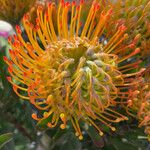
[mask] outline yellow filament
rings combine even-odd
[[[97,11],[95,11],[92,18],[90,26],[88,31],[87,38],[90,38],[92,30],[93,30],[94,26],[93,23],[94,25],[94,21]]]
[[[87,18],[83,29],[81,34],[81,38],[82,38],[86,35],[89,25],[91,21],[92,16],[94,12],[93,9],[94,11],[94,5],[92,3],[92,5]]]
[[[15,68],[16,67],[10,67],[11,70],[12,68],[13,73],[17,76],[22,79],[24,78],[21,71],[20,70]]]
[[[74,123],[73,118],[70,118],[72,124],[76,132],[76,136],[77,136],[81,133],[80,132],[75,124],[75,121]]]
[[[67,105],[68,103],[69,105],[69,97],[70,91],[70,87],[69,83],[67,84],[66,82],[66,100],[65,100]]]
[[[73,19],[73,27],[72,27],[72,30],[74,35],[75,34],[76,22],[77,22],[78,11],[76,9],[75,14]],[[77,8],[76,8],[77,9]]]
[[[49,29],[48,31],[49,27],[47,24],[49,23],[49,22],[47,17],[45,13],[44,18],[44,28],[45,26],[43,33],[45,33],[45,38],[46,36],[45,42],[46,40],[47,44],[50,42],[51,42],[51,35],[50,37],[51,33],[49,36]]]
[[[119,70],[125,69],[129,67],[133,68],[131,67],[140,63],[140,61],[134,63],[133,63],[132,63],[122,66],[119,67]]]
[[[19,89],[24,91],[28,91],[28,89],[26,88],[21,87],[15,84],[14,82],[10,81],[9,80],[10,83]]]
[[[133,73],[127,74],[123,74],[122,77],[125,77],[123,78],[134,76],[142,73],[145,69],[143,67],[140,71]],[[133,67],[133,69],[134,69],[134,68]]]
[[[18,92],[16,88],[13,88],[16,94],[23,99],[28,100],[31,98],[24,96],[19,93]]]
[[[115,42],[117,41],[119,37],[123,34],[122,32],[118,30],[108,42],[106,46],[104,48],[104,52],[108,51],[110,48],[114,43]]]
[[[74,15],[75,5],[73,5],[72,8],[71,13],[71,17],[70,30],[70,37],[73,37],[74,32],[73,29],[73,21]]]
[[[78,121],[76,117],[74,117],[74,118],[76,125],[77,128],[79,132],[79,137],[83,136],[82,135],[80,127]]]
[[[68,25],[67,21],[68,9],[68,7],[66,6],[64,6],[62,14],[62,24],[63,34],[64,38],[68,38],[68,26],[67,23]]]
[[[39,37],[42,43],[45,48],[47,47],[47,43],[44,41],[46,41],[45,38],[42,33],[40,29],[40,27],[37,31]],[[33,42],[34,44],[34,41],[30,41]]]
[[[54,124],[49,123],[47,124],[50,128],[54,128],[58,123],[59,119],[58,115],[55,120]]]
[[[93,37],[92,40],[93,41],[95,37],[97,37],[101,30],[103,30],[104,25],[106,21],[106,15],[104,16],[103,17],[101,13],[101,16],[95,30],[93,35],[91,36]]]
[[[123,38],[120,39],[117,43],[113,45],[114,46],[110,48],[107,52],[108,54],[113,51],[116,47],[126,39],[128,38],[128,35],[126,33]]]
[[[20,82],[21,83],[28,85],[28,81],[26,84],[22,79],[20,79],[14,75],[14,74],[10,72],[10,74],[15,80]]]
[[[111,114],[105,111],[102,113],[106,114],[111,117],[116,118],[114,119],[118,118],[118,116]]]
[[[21,56],[28,60],[29,60],[30,64],[32,62],[33,64],[34,60],[30,57],[29,58],[29,54],[28,56],[27,54],[23,48],[23,47],[20,46],[16,47],[13,45],[11,45],[12,49],[14,49],[14,51],[16,51],[21,54]],[[26,44],[26,51],[30,51],[30,48],[28,46],[28,41]]]
[[[56,41],[57,39],[56,32],[55,34],[54,26],[52,20],[52,11],[53,3],[52,3],[50,8],[48,8],[48,21],[49,19],[48,23],[50,24],[51,34],[52,32],[53,41]]]
[[[124,58],[123,56],[119,61],[118,59],[118,63],[119,63],[135,55],[140,52],[137,52],[133,51],[133,52],[128,55],[127,54]]]
[[[39,23],[43,33],[43,32],[44,36],[41,36],[42,38],[45,39],[46,36],[47,41],[50,41],[50,39],[47,32],[46,25],[45,25],[46,24],[46,15],[44,15],[44,17],[43,17],[43,12],[42,11],[37,11],[37,15],[38,15]],[[45,43],[47,44],[46,42]],[[46,41],[46,40],[45,41]],[[43,42],[43,41],[42,41]],[[44,43],[43,44],[44,44]],[[45,46],[45,45],[44,46]]]
[[[47,21],[46,24],[48,34],[50,38],[50,41],[55,41],[56,40],[52,35],[51,30],[49,26],[49,21]]]
[[[35,63],[34,59],[35,60],[39,59],[38,58],[36,54],[34,53],[32,49],[28,49],[28,52],[31,57],[29,57],[33,59],[32,62],[33,63]]]
[[[76,33],[76,36],[78,36],[80,25],[80,21],[81,13],[82,5],[80,4],[79,8],[78,12],[79,10],[78,14],[77,25]]]
[[[40,47],[37,42],[37,40],[35,41],[32,34],[34,34],[32,33],[36,31],[32,31],[32,28],[31,30],[29,26],[28,28],[28,24],[27,26],[25,22],[24,25],[24,26],[27,33],[29,39],[32,45],[36,50],[39,54],[43,54],[43,51]],[[21,35],[18,35],[18,36],[21,41],[21,43],[22,41],[25,46],[27,49],[26,44],[23,39]]]
[[[55,121],[56,124],[57,121],[55,120],[59,120],[59,115],[54,113],[52,119],[52,123],[53,125]],[[54,111],[55,113],[55,110]]]
[[[58,32],[59,38],[61,36],[61,32],[60,23],[60,12],[62,5],[63,4],[59,3],[57,15],[57,20]]]
[[[98,117],[97,118],[97,119],[107,126],[113,131],[117,130],[116,129],[110,125],[105,121],[102,119]]]
[[[38,43],[36,34],[38,33],[35,31],[33,31],[33,38],[35,42],[33,43],[35,44],[31,43],[34,48],[34,49],[38,55],[39,56],[43,54],[44,54],[43,48],[42,50]],[[38,30],[40,30],[39,28]]]
[[[50,105],[48,105],[44,107],[43,106],[39,106],[35,101],[33,102],[35,106],[36,107],[40,110],[46,110],[52,106]],[[36,98],[38,98],[37,95]]]
[[[44,118],[48,118],[54,111],[52,108],[49,112],[44,112],[43,116]]]
[[[87,122],[88,121],[98,130],[100,135],[101,135],[102,137],[103,133],[97,125],[89,118],[87,118]]]
[[[113,113],[118,115],[119,116],[120,116],[126,120],[128,120],[128,118],[117,112],[111,109],[107,108],[105,109]]]

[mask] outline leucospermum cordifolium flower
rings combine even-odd
[[[150,140],[150,67],[148,67],[143,73],[143,77],[144,77],[143,81],[138,84],[138,85],[132,87],[129,92],[130,93],[129,96],[128,103],[126,107],[126,110],[128,114],[138,119],[139,121],[139,127],[145,126],[145,132],[148,136],[148,140]]]
[[[150,55],[150,51],[149,47],[150,43],[150,10],[150,1],[148,0],[124,0],[118,0],[116,1],[112,0],[108,0],[108,2],[111,7],[113,7],[114,12],[112,15],[111,19],[110,24],[113,23],[117,25],[118,24],[122,24],[122,23],[129,27],[127,29],[130,34],[130,38],[132,39],[137,33],[137,32],[141,34],[141,38],[139,42],[141,49],[141,54],[142,58],[145,57],[149,57]],[[111,30],[112,34],[114,34],[115,30]],[[107,7],[106,4],[105,7]],[[109,29],[109,24],[108,27]]]
[[[15,25],[19,23],[22,18],[24,14],[25,13],[33,6],[36,0],[0,0],[0,19],[1,19],[8,22],[12,25],[14,26]]]
[[[144,126],[145,128],[145,132],[148,136],[148,140],[150,140],[150,83],[141,83],[140,85],[135,88],[134,86],[134,90],[132,89],[130,93],[131,94],[130,96],[132,97],[128,97],[131,99],[128,100],[128,104],[126,110],[127,108],[127,113],[132,116],[138,119],[139,121],[139,127],[140,127]]]
[[[27,40],[23,40],[22,32],[19,26],[16,26],[17,35],[8,39],[12,49],[9,51],[10,55],[10,59],[4,57],[5,62],[8,64],[8,70],[11,76],[6,78],[13,86],[13,88],[17,95],[33,104],[41,113],[40,117],[34,112],[31,117],[39,122],[48,119],[47,127],[53,128],[60,124],[60,129],[65,129],[68,123],[71,122],[77,136],[81,139],[83,138],[80,123],[84,123],[91,125],[97,129],[100,135],[103,135],[103,129],[101,125],[109,127],[112,131],[116,130],[113,124],[114,124],[127,119],[126,117],[115,110],[116,105],[120,103],[120,101],[129,90],[131,86],[138,84],[142,79],[140,76],[144,70],[140,65],[141,61],[138,61],[138,56],[140,49],[135,45],[140,37],[138,33],[132,40],[128,40],[129,36],[126,32],[127,28],[125,25],[116,26],[116,31],[113,35],[109,34],[109,30],[106,28],[109,22],[113,10],[110,6],[109,10],[102,8],[99,2],[94,1],[89,11],[85,22],[82,22],[82,14],[85,3],[81,0],[79,4],[66,2],[62,0],[57,7],[54,3],[50,3],[45,11],[40,5],[37,10],[36,26],[29,22],[29,16],[25,15],[23,19],[23,25],[28,38]],[[57,11],[57,23],[54,27],[53,18],[53,11]],[[135,76],[139,76],[138,81],[133,81]],[[98,18],[96,16],[98,11],[100,12]]]
[[[116,24],[121,25],[122,23],[128,26],[128,31],[130,35],[130,40],[134,37],[137,32],[141,34],[141,37],[138,43],[139,46],[140,44],[141,51],[141,55],[139,56],[144,62],[147,67],[149,62],[145,61],[145,59],[150,57],[150,47],[149,49],[150,43],[150,11],[149,13],[150,7],[150,1],[148,0],[132,0],[134,1],[126,0],[127,1],[119,0],[115,1],[117,2],[111,1],[109,1],[109,6],[110,4],[112,8],[113,7],[114,12],[111,19],[110,24],[112,23]],[[149,104],[150,98],[149,94],[150,90],[150,71],[149,67],[148,67],[144,74],[145,74],[143,78],[139,84],[137,85],[132,86],[129,93],[130,93],[128,99],[126,94],[124,97],[123,104],[124,102],[125,106],[128,114],[138,119],[140,123],[138,127],[145,126],[145,131],[149,136],[150,138],[150,117],[149,119],[150,113],[150,102]],[[126,100],[128,100],[128,105],[126,105]],[[114,34],[115,30],[113,30],[112,34]],[[134,81],[139,79],[135,78]],[[108,27],[109,29],[109,24]]]

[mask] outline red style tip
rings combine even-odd
[[[27,75],[27,73],[25,72],[23,74],[25,78]]]
[[[66,2],[65,5],[67,8],[70,4],[70,2]]]
[[[36,120],[37,118],[37,116],[34,112],[31,116],[32,118]]]
[[[6,56],[3,56],[3,60],[6,62],[8,60]]]
[[[13,37],[16,41],[17,39],[17,37],[14,33]]]
[[[30,97],[30,103],[34,105],[35,105],[35,102],[33,97],[34,96]],[[31,96],[30,93],[29,95]]]
[[[16,29],[17,33],[21,34],[22,32],[20,26],[16,25]]]
[[[36,24],[39,24],[39,18],[36,18]]]
[[[12,50],[10,49],[9,48],[9,53],[13,54],[12,53]]]
[[[113,11],[113,9],[112,8],[108,10],[108,14],[111,15]]]
[[[13,85],[14,92],[15,91],[17,91],[17,86]]]
[[[48,16],[48,11],[45,12],[46,18],[46,20],[47,22],[49,17]]]
[[[39,12],[43,11],[43,7],[41,5],[37,7],[39,8],[37,9]]]
[[[98,3],[96,6],[97,11],[98,10],[100,9],[100,5]]]
[[[52,5],[52,2],[49,2],[48,5],[49,9]]]
[[[11,81],[11,77],[8,76],[8,77],[5,78],[10,82]]]
[[[45,13],[46,17],[48,17],[48,10],[46,10]]]
[[[16,41],[13,43],[14,47],[18,47],[19,46],[19,42],[17,41]]]
[[[100,9],[100,5],[97,3],[93,4],[94,6],[94,11],[99,10]]]
[[[129,49],[130,47],[131,49],[135,47],[135,44],[133,43],[129,45]]]
[[[75,0],[74,2],[73,0],[72,5],[75,6],[76,4]]]
[[[139,34],[137,34],[133,41],[134,44],[136,44],[140,38],[142,36]]]
[[[136,54],[140,53],[141,49],[140,51],[140,48],[136,48],[134,52],[134,54]]]
[[[18,58],[21,63],[23,62],[23,58],[19,58],[21,57]]]
[[[52,124],[51,123],[47,123],[47,126],[51,128],[52,128]]]
[[[77,6],[76,10],[77,8],[77,12],[78,10],[79,12],[80,6]]]
[[[61,0],[60,2],[63,7],[65,3],[64,0]]]
[[[132,104],[132,100],[128,100],[127,102],[128,106],[131,106]]]
[[[30,73],[34,73],[32,72],[34,71],[32,67],[29,71]]]
[[[23,18],[25,21],[29,19],[29,15],[27,14],[26,13],[23,17]]]
[[[10,36],[9,35],[8,40],[9,43],[12,42],[12,37]]]
[[[30,28],[33,29],[34,29],[34,25],[31,23],[29,23]]]
[[[80,1],[81,6],[84,2],[84,0],[80,0]]]
[[[8,67],[8,72],[11,73],[13,72],[12,68]]]
[[[128,28],[124,25],[121,25],[119,28],[120,31],[124,31]]]

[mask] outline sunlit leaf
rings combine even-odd
[[[12,140],[13,136],[12,133],[8,133],[0,135],[0,148],[1,148],[7,143]]]

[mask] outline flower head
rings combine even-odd
[[[112,36],[107,28],[112,12],[112,8],[107,9],[101,8],[100,4],[94,1],[90,9],[85,22],[81,20],[81,15],[83,10],[84,2],[81,0],[79,5],[74,2],[71,3],[61,0],[58,7],[58,9],[54,3],[50,3],[45,11],[40,5],[37,10],[36,26],[29,22],[29,16],[25,15],[23,19],[23,25],[28,38],[26,42],[23,38],[22,32],[19,26],[16,26],[16,30],[17,34],[13,38],[9,38],[9,42],[12,46],[12,50],[10,50],[10,60],[4,57],[5,62],[9,65],[8,70],[11,76],[8,79],[17,95],[24,99],[28,100],[42,113],[42,117],[39,117],[36,113],[32,114],[33,119],[39,121],[49,118],[48,127],[52,128],[59,124],[62,129],[66,128],[67,122],[71,122],[79,139],[83,138],[80,126],[80,122],[84,122],[95,127],[99,131],[100,135],[103,135],[102,127],[95,123],[98,121],[107,126],[114,132],[116,128],[112,126],[112,123],[117,123],[128,118],[114,110],[114,106],[118,103],[118,99],[127,98],[127,94],[130,86],[138,84],[142,78],[139,78],[139,81],[132,82],[135,76],[142,74],[145,69],[140,69],[139,63],[137,55],[140,53],[140,48],[136,47],[136,44],[141,35],[137,34],[132,40],[128,40],[129,36],[126,32],[127,29],[124,25],[116,26],[116,31]],[[57,23],[55,26],[53,20],[54,19],[53,12],[57,12]],[[100,11],[99,15],[97,20],[97,11]]]
[[[134,1],[128,0],[119,0],[115,1],[111,0],[108,0],[107,6],[106,4],[105,7],[107,7],[108,3],[113,9],[114,10],[112,16],[110,20],[110,24],[108,24],[108,28],[110,28],[112,22],[113,24],[119,25],[123,24],[126,26],[128,26],[128,29],[127,29],[130,34],[130,36],[129,38],[131,39],[138,33],[142,34],[141,35],[141,39],[139,40],[139,44],[141,48],[141,58],[145,58],[150,56],[150,51],[149,47],[150,43],[150,11],[149,13],[150,7],[150,1],[148,0],[132,0]],[[114,28],[111,32],[113,35],[115,31],[116,32]]]
[[[148,67],[143,73],[143,79],[138,85],[131,87],[130,92],[129,90],[130,95],[129,93],[128,105],[125,106],[126,108],[127,113],[132,116],[138,119],[139,121],[139,127],[145,126],[145,133],[148,134],[149,141],[150,139],[150,67]]]
[[[129,97],[128,104],[126,108],[128,114],[138,119],[139,121],[139,127],[144,126],[145,126],[145,133],[148,134],[148,135],[150,139],[150,83],[142,83],[137,86],[138,87],[133,87],[130,92]]]

